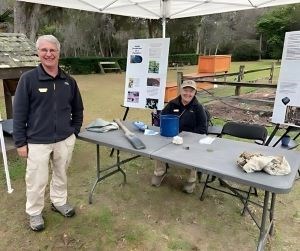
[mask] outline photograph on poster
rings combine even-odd
[[[142,63],[143,59],[142,56],[138,55],[130,55],[130,63]]]
[[[160,78],[147,78],[147,86],[151,86],[158,87],[160,86]]]
[[[146,98],[146,103],[145,108],[153,109],[157,109],[158,99]]]
[[[139,78],[129,78],[128,81],[128,88],[138,88],[139,86]]]
[[[127,102],[132,103],[138,103],[139,101],[139,92],[135,91],[129,91],[127,97]]]
[[[147,96],[152,97],[158,97],[159,95],[159,90],[161,89],[154,87],[155,88],[149,87],[147,89]]]
[[[300,107],[294,106],[287,106],[286,110],[284,123],[297,125],[298,127],[300,124]]]
[[[159,73],[159,62],[154,60],[150,60],[149,63],[148,69],[148,73]]]
[[[160,58],[161,56],[161,48],[157,48],[153,47],[151,48],[149,48],[149,58]]]

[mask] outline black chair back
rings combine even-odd
[[[260,140],[263,145],[266,141],[268,134],[268,133],[265,127],[261,125],[256,124],[252,124],[233,122],[227,122],[223,127],[221,135],[229,135],[235,137],[246,139],[255,140]]]

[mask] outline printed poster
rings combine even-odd
[[[284,46],[282,57],[280,73],[278,83],[275,100],[272,119],[273,123],[289,125],[290,126],[300,127],[300,77],[299,73],[300,65],[300,31],[293,32],[286,32]]]
[[[128,45],[127,64],[125,85],[124,106],[136,108],[145,108],[162,110],[164,106],[164,101],[168,63],[168,59],[170,39],[168,38],[156,38],[152,39],[143,39],[129,40]]]

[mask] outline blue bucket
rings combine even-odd
[[[171,137],[175,136],[179,134],[179,117],[175,115],[161,115],[160,118],[160,135],[163,136],[167,137]]]

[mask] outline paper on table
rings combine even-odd
[[[215,139],[215,137],[207,136],[206,137],[199,140],[199,143],[202,144],[211,144]]]
[[[152,135],[156,135],[159,133],[149,129],[145,129],[144,134],[145,135],[154,136]]]

